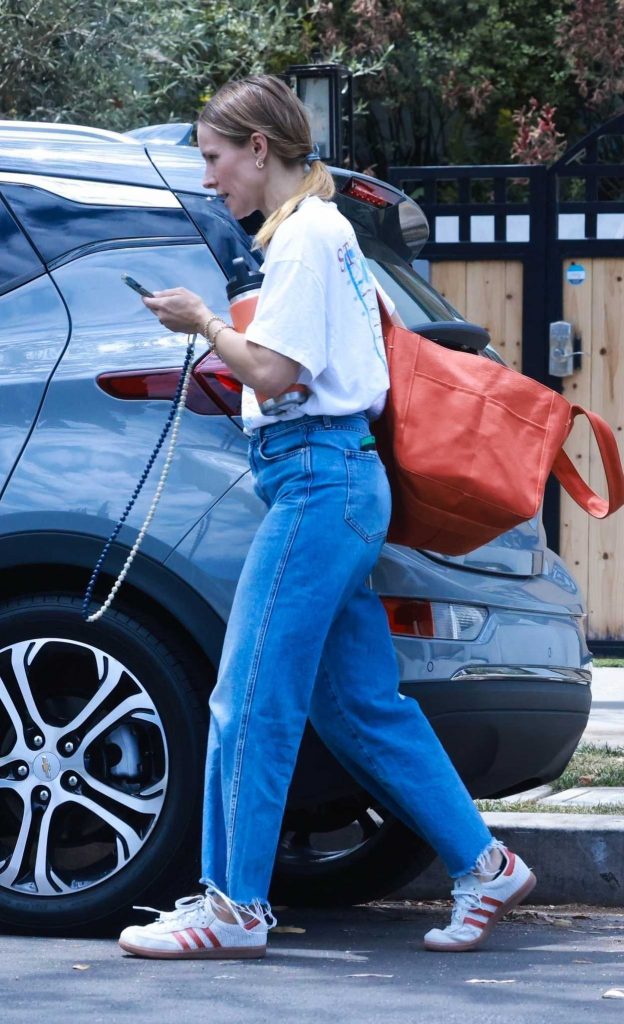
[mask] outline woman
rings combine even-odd
[[[121,948],[136,955],[167,958],[264,956],[268,928],[274,924],[267,897],[288,789],[307,717],[328,747],[363,787],[433,845],[455,880],[452,923],[425,935],[427,949],[460,951],[477,947],[501,916],[529,893],[536,881],[526,865],[492,837],[417,703],[399,695],[396,658],[383,606],[365,583],[379,556],[390,518],[390,495],[385,471],[371,443],[369,420],[382,411],[388,380],[375,285],[349,223],[330,201],[334,193],[332,177],[313,151],[305,109],[281,80],[263,75],[225,85],[199,116],[198,142],[207,167],[203,186],[215,189],[238,220],[260,209],[266,219],[255,241],[265,254],[263,282],[254,319],[243,335],[212,313],[198,296],[178,287],[143,301],[171,331],[199,332],[244,385],[243,412],[256,491],[269,507],[243,567],[229,621],[217,683],[212,695],[206,771],[201,879],[207,894],[178,900],[174,911],[145,926],[124,929]],[[273,397],[300,385],[303,403],[277,416],[264,415],[255,394]]]

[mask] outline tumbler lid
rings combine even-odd
[[[246,292],[259,289],[262,284],[264,275],[259,271],[251,271],[248,267],[243,257],[237,257],[232,262],[234,273],[228,282],[226,288],[228,298],[230,302],[235,298]]]

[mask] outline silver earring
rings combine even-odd
[[[263,169],[264,165],[264,161],[259,158],[256,161],[256,167],[259,169]]]

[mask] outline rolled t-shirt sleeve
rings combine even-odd
[[[327,366],[326,296],[322,281],[308,266],[299,260],[287,259],[267,262],[255,314],[245,333],[248,340],[299,362],[308,373],[313,381]]]

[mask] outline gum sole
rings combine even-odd
[[[437,944],[424,941],[424,948],[431,951],[442,952],[461,952],[473,950],[482,944],[502,917],[519,904],[531,893],[536,884],[537,878],[531,872],[529,877],[522,887],[504,904],[497,910],[477,938],[469,942],[461,943]]]
[[[266,953],[266,946],[248,947],[217,947],[209,949],[186,951],[160,951],[136,946],[119,941],[121,949],[137,957],[156,959],[240,959],[263,958]]]

